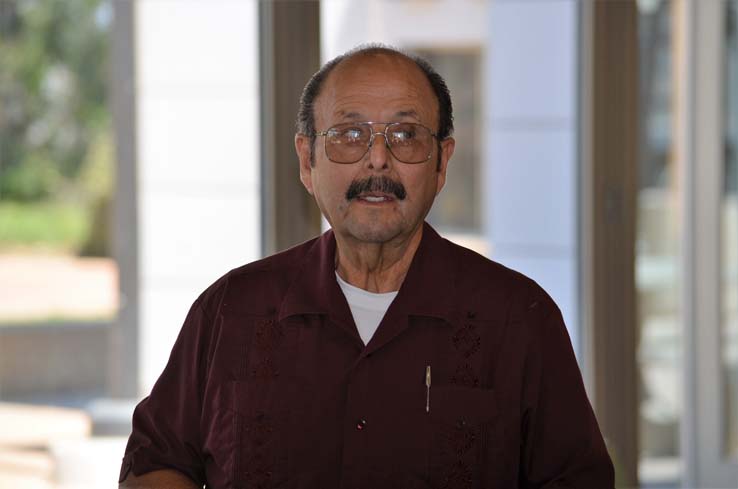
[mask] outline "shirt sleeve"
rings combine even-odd
[[[199,299],[192,306],[176,341],[165,369],[155,384],[149,396],[139,403],[133,414],[132,428],[120,471],[119,482],[123,482],[130,472],[138,476],[155,470],[172,469],[179,471],[201,486],[205,483],[204,459],[202,451],[202,436],[200,431],[207,349],[205,345],[212,324]]]
[[[526,314],[531,337],[531,350],[527,361],[524,406],[522,422],[521,488],[614,488],[614,470],[597,422],[586,394],[581,375],[560,310],[544,291],[543,296],[529,304]]]

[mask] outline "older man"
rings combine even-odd
[[[167,366],[148,398],[137,407],[120,477],[121,487],[296,488],[516,488],[548,487],[613,488],[613,469],[585,392],[560,311],[548,295],[532,280],[442,238],[424,220],[443,185],[453,151],[451,102],[444,80],[424,61],[382,46],[355,50],[328,63],[308,82],[302,97],[295,144],[300,164],[300,178],[332,227],[322,236],[279,254],[231,271],[205,291],[191,308]]]

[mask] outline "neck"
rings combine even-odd
[[[374,293],[385,293],[399,290],[403,282],[422,237],[422,224],[415,232],[408,236],[384,243],[374,243],[358,242],[354,239],[335,234],[336,242],[336,271],[342,279],[352,285]]]

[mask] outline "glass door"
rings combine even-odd
[[[682,438],[687,454],[688,476],[685,480],[685,487],[738,488],[738,161],[735,150],[738,139],[738,37],[736,32],[738,0],[709,1],[680,0],[681,15],[678,24],[682,33],[684,49],[681,60],[684,87],[679,96],[682,101],[682,125],[678,136],[682,143],[681,167],[685,183],[684,213],[685,271],[685,347],[686,363],[685,427]]]
[[[639,305],[638,354],[640,401],[640,438],[639,477],[642,487],[738,488],[738,0],[639,0],[640,118],[637,260],[636,270]]]
[[[683,377],[682,373],[683,355],[682,315],[680,298],[682,269],[681,222],[679,205],[682,194],[674,145],[676,79],[674,75],[675,63],[673,16],[673,3],[664,0],[642,1],[638,4],[639,100],[639,130],[636,259],[636,287],[638,299],[637,355],[639,388],[639,447],[638,468],[640,486],[646,488],[678,488],[682,477],[682,462],[679,436],[683,411]]]
[[[724,3],[723,10],[725,31],[723,38],[725,43],[724,58],[725,71],[723,76],[724,84],[724,159],[722,167],[721,231],[720,235],[721,253],[721,317],[718,359],[721,380],[719,388],[720,392],[720,421],[722,436],[719,441],[722,460],[727,464],[738,467],[738,0],[729,0]],[[738,470],[734,480],[738,486]]]

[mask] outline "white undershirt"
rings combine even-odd
[[[354,286],[344,281],[336,271],[336,276],[338,283],[346,298],[359,333],[365,345],[369,342],[385,314],[398,292],[397,291],[385,293],[372,293],[360,288]]]

